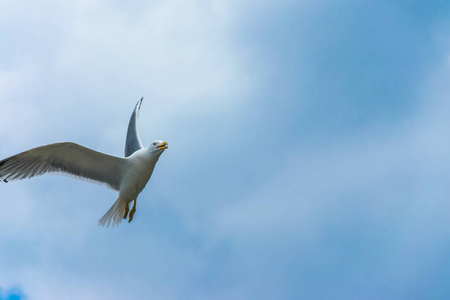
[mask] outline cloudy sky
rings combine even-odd
[[[68,177],[51,175],[0,185],[0,299],[416,299],[450,299],[450,1],[278,0],[157,1],[87,0],[68,1],[0,1],[0,159],[48,143],[71,141],[113,155],[122,156],[128,120],[137,101],[143,96],[139,127],[143,143],[164,138],[170,148],[163,154],[146,189],[140,194],[138,210],[132,223],[106,229],[96,223],[118,197],[114,191]]]

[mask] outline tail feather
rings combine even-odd
[[[99,219],[98,223],[100,226],[107,227],[112,223],[112,226],[115,226],[121,223],[122,220],[125,213],[126,201],[120,198],[118,198],[111,208],[107,211],[103,217]]]

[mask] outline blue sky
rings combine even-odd
[[[116,200],[116,193],[101,186],[61,176],[43,176],[35,179],[0,185],[2,204],[0,216],[0,299],[421,299],[448,299],[450,295],[450,215],[450,148],[449,87],[450,73],[450,3],[446,1],[353,1],[349,0],[297,1],[175,1],[80,1],[62,2],[43,0],[0,3],[0,118],[1,158],[41,145],[68,140],[112,155],[123,156],[126,127],[136,101],[144,95],[139,122],[141,138],[146,145],[157,139],[167,140],[170,148],[163,154],[146,189],[141,194],[134,222],[107,229],[97,226],[97,221]]]

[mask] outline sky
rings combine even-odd
[[[163,138],[170,146],[161,157],[145,190],[140,194],[138,210],[132,223],[104,229],[96,223],[118,197],[111,189],[63,176],[47,175],[32,179],[0,184],[0,300],[67,299],[450,299],[450,117],[450,1],[281,0],[141,1],[71,0],[0,1],[0,159],[38,146],[56,142],[71,141],[111,155],[122,156],[128,120],[137,101],[144,96],[138,127],[144,145]]]

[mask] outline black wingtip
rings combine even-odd
[[[136,106],[136,107],[139,111],[141,105],[144,98],[143,96],[138,102]]]

